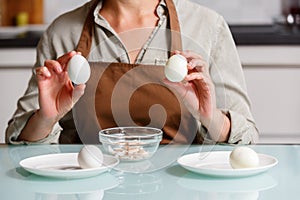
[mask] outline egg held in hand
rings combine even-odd
[[[236,147],[230,154],[230,163],[231,167],[235,169],[248,168],[253,168],[258,166],[259,164],[259,158],[256,152],[252,149],[248,147],[243,146],[241,147]]]
[[[90,76],[91,71],[90,66],[87,60],[83,56],[79,55],[74,55],[69,61],[67,65],[68,73],[70,79],[73,83],[77,85],[86,83],[88,80]]]
[[[95,168],[99,167],[103,165],[103,154],[101,150],[96,146],[92,145],[87,145],[83,147],[78,154],[78,155],[77,159],[79,164],[82,169],[91,168]]]
[[[171,56],[167,62],[164,69],[165,75],[168,80],[172,82],[180,82],[184,79],[188,72],[187,65],[187,61],[185,57],[181,55],[177,54],[176,54],[172,56]]]

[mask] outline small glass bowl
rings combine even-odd
[[[148,127],[115,127],[117,128],[112,128],[101,130],[99,133],[99,139],[103,146],[104,151],[105,151],[109,154],[116,156],[121,160],[126,161],[138,161],[147,159],[151,157],[156,151],[162,139],[162,130],[154,128]]]

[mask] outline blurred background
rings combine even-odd
[[[273,18],[281,13],[281,8],[282,0],[254,0],[250,1],[246,0],[192,0],[192,1],[203,4],[217,11],[223,15],[229,23],[234,24],[258,24],[272,23]],[[62,13],[66,11],[70,10],[88,1],[89,0],[0,0],[1,4],[1,21],[2,25],[14,25],[13,18],[22,12],[26,12],[29,16],[29,23],[37,24],[42,23],[48,24],[56,17]],[[290,0],[283,0],[288,1]]]
[[[224,16],[230,27],[239,52],[245,75],[249,94],[252,102],[252,110],[261,134],[260,143],[300,143],[300,94],[299,90],[300,78],[300,0],[217,0],[191,0],[215,10]],[[83,4],[89,0],[0,0],[0,89],[1,93],[0,108],[0,143],[4,141],[4,134],[7,123],[15,110],[17,99],[24,93],[31,74],[31,68],[35,61],[35,47],[41,35],[50,23],[58,16]]]

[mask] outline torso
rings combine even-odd
[[[119,36],[127,51],[129,57],[130,63],[135,63],[136,60],[141,50],[141,48],[146,42],[150,35],[153,30],[153,28],[145,28],[147,29],[139,28],[141,29],[137,29],[119,33]]]
[[[153,12],[149,11],[149,13],[143,13],[139,16],[121,16],[117,17],[111,15],[111,12],[106,12],[105,7],[100,10],[100,15],[106,19],[106,20],[117,34],[125,47],[128,53],[130,63],[134,63],[141,49],[144,45],[151,34],[153,30],[157,25],[159,18],[153,10]],[[155,7],[154,11],[157,8]]]
[[[86,85],[85,93],[76,104],[73,109],[74,120],[79,139],[84,143],[93,143],[98,141],[98,131],[105,128],[109,128],[119,126],[148,126],[162,129],[164,132],[162,143],[191,143],[194,141],[198,126],[197,122],[185,107],[183,103],[173,91],[165,86],[163,82],[164,74],[163,66],[139,64],[131,64],[119,62],[108,63],[102,62],[90,62],[92,74]],[[90,51],[93,37],[94,24],[92,22],[93,16],[91,12],[84,26],[83,31],[76,50],[82,52],[84,56],[88,56]],[[166,0],[170,18],[170,29],[179,33],[180,31],[175,8],[173,4],[172,0]],[[145,29],[150,24],[144,23],[131,23],[126,24],[137,25],[126,27],[141,28],[136,30],[142,30],[142,32],[135,31],[141,38],[140,43],[145,42],[148,38],[148,34],[142,34],[143,30],[148,30],[149,35],[156,24]],[[116,26],[112,23],[114,31],[119,31],[119,39],[126,37],[130,37],[132,42],[126,44],[128,48],[132,43],[136,45],[137,39],[135,34],[121,34],[123,29],[117,29],[121,26]],[[181,37],[172,34],[170,42],[170,50],[178,49],[182,49],[181,41]],[[141,46],[130,54],[132,61],[136,57]],[[64,143],[62,136],[60,142]],[[201,138],[196,142],[202,142]]]

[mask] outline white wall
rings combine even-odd
[[[273,17],[279,15],[281,8],[280,4],[281,0],[190,0],[204,5],[215,10],[224,16],[228,23],[233,24],[259,24],[272,23]],[[77,7],[90,0],[44,0],[44,6],[45,13],[44,20],[47,24],[51,22],[55,18],[62,13],[68,11]]]
[[[90,0],[44,0],[44,22],[48,24],[53,21],[56,17],[63,13],[71,10],[89,1]]]
[[[28,82],[31,75],[31,66],[29,67],[6,67],[0,66],[0,90],[2,94],[5,94],[1,97],[1,101],[0,110],[1,110],[0,117],[0,143],[4,143],[5,141],[5,131],[7,127],[8,122],[11,118],[17,107],[17,101],[24,93],[27,87]]]
[[[224,16],[227,21],[232,24],[248,24],[267,23],[271,23],[273,17],[280,14],[280,0],[190,0],[195,2],[200,3],[215,10]],[[4,141],[4,130],[8,121],[16,107],[16,101],[25,90],[30,74],[30,68],[18,68],[18,72],[8,73],[8,70],[15,70],[7,67],[7,64],[4,64],[4,71],[2,70],[0,74],[0,83],[0,91],[4,91],[4,97],[9,101],[5,102],[2,98],[3,107],[0,109],[2,113],[0,116],[0,143]],[[47,24],[51,23],[57,16],[65,12],[73,9],[89,1],[90,0],[44,0],[45,10],[45,14],[44,19]],[[8,81],[12,81],[18,88],[13,90],[17,92],[15,93],[8,92],[12,89],[6,85],[13,85]],[[0,60],[3,65],[4,58],[10,58],[0,54]],[[246,59],[250,55],[246,53],[247,57],[242,57],[242,60]],[[29,56],[33,63],[34,61],[34,56]],[[30,62],[27,66],[33,66]],[[20,59],[24,62],[27,59],[23,59]],[[25,55],[23,52],[19,55]],[[7,74],[14,75],[11,77]],[[14,64],[14,66],[18,66],[18,64]],[[17,61],[12,59],[13,62]]]
[[[272,23],[273,18],[281,14],[281,0],[191,0],[191,1],[199,3],[215,10],[224,16],[228,23],[233,24],[268,24]]]

